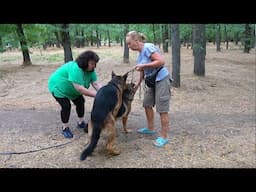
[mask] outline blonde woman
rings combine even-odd
[[[156,147],[161,147],[165,146],[168,142],[169,122],[169,108],[171,92],[171,78],[167,68],[164,67],[165,61],[158,47],[151,43],[146,43],[146,37],[142,33],[135,31],[129,31],[126,36],[126,42],[128,46],[131,50],[139,52],[135,69],[140,72],[140,78],[135,87],[136,91],[144,78],[151,73],[157,68],[164,66],[158,73],[156,79],[155,87],[151,88],[145,85],[144,97],[143,104],[147,120],[147,127],[139,128],[137,133],[154,135],[156,132],[154,125],[154,114],[153,107],[156,106],[156,111],[160,114],[161,124],[161,130],[159,135],[153,143]]]

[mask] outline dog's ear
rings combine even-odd
[[[125,81],[126,81],[126,80],[128,76],[128,73],[130,72],[128,72],[124,74],[123,77]]]
[[[111,76],[113,79],[114,75],[115,77],[116,75],[112,69],[112,73]]]

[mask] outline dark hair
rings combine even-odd
[[[90,51],[86,51],[82,53],[77,57],[75,61],[77,62],[78,66],[84,70],[86,70],[88,67],[88,62],[91,60],[95,61],[97,63],[99,60],[100,59],[98,55],[94,52],[89,50]]]

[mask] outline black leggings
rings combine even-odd
[[[67,98],[59,98],[55,97],[52,93],[53,96],[60,105],[61,107],[61,117],[62,123],[68,123],[70,115],[71,109],[71,104],[69,99]],[[85,101],[83,96],[82,95],[73,100],[71,101],[75,104],[76,108],[76,111],[79,118],[82,118],[84,115],[84,105]]]

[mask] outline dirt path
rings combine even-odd
[[[134,131],[129,134],[124,134],[121,127],[121,121],[117,123],[118,132],[117,145],[123,152],[118,156],[112,157],[107,155],[104,148],[106,136],[103,134],[93,155],[81,163],[79,157],[89,137],[84,132],[75,128],[76,120],[74,108],[72,110],[70,121],[75,137],[70,140],[64,139],[60,133],[59,109],[53,98],[52,99],[47,90],[47,79],[51,72],[59,65],[57,62],[51,63],[36,61],[34,66],[23,68],[16,61],[3,61],[0,65],[0,124],[1,138],[0,152],[18,152],[41,149],[62,144],[66,145],[32,153],[8,155],[0,154],[0,168],[100,168],[104,167],[113,168],[156,168],[160,167],[167,168],[203,168],[207,167],[214,168],[256,168],[255,161],[255,76],[255,50],[248,54],[243,54],[241,50],[237,49],[216,53],[214,48],[207,49],[206,68],[206,77],[197,77],[192,74],[193,68],[193,60],[190,50],[183,48],[181,55],[181,88],[172,90],[172,96],[170,116],[171,125],[170,136],[170,142],[164,149],[155,148],[152,144],[153,136],[142,136],[136,133],[136,129],[145,125],[145,116],[141,104],[141,98],[143,94],[143,89],[136,94],[128,125]],[[109,80],[112,68],[116,73],[128,71],[135,61],[136,55],[131,54],[131,64],[121,65],[121,58],[116,56],[121,54],[121,48],[112,48],[111,57],[107,48],[97,50],[101,56],[101,66],[107,66],[97,69],[100,78],[104,84]],[[92,99],[88,98],[86,104],[86,120],[89,117]],[[10,58],[18,53],[3,53],[2,58]],[[155,125],[159,129],[159,118],[157,114]],[[168,61],[171,57],[166,55]],[[34,58],[38,54],[34,52]],[[133,77],[136,81],[136,73]]]

